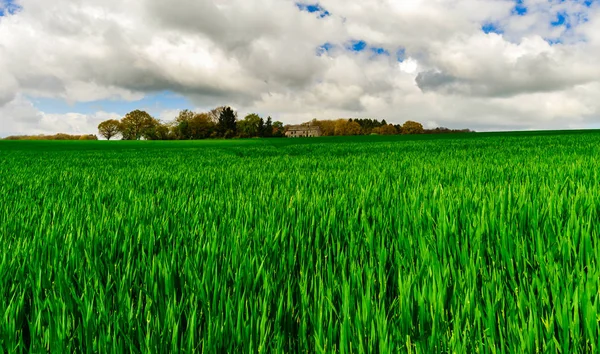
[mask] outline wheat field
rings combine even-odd
[[[600,132],[487,134],[445,137],[377,137],[174,142],[0,142],[0,351],[6,352],[263,353],[585,353],[600,351],[600,245]]]

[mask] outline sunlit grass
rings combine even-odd
[[[600,134],[501,136],[408,139],[398,138],[258,140],[187,142],[0,143],[0,350],[43,352],[279,352],[356,353],[391,352],[436,353],[597,352],[600,346],[599,311],[600,160]]]

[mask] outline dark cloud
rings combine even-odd
[[[456,77],[440,72],[430,70],[426,71],[420,72],[417,76],[415,80],[418,86],[423,92],[434,91],[445,91],[451,88],[460,82]]]

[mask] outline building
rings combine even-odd
[[[285,133],[286,137],[321,137],[321,131],[320,127],[312,125],[311,126],[301,125],[293,125],[288,127]]]

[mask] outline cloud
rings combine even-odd
[[[590,97],[599,92],[600,70],[594,60],[600,53],[600,6],[586,6],[585,1],[556,1],[522,0],[523,15],[514,14],[515,2],[511,0],[368,0],[350,3],[340,0],[323,0],[315,3],[275,0],[144,0],[123,2],[115,0],[54,1],[20,0],[20,10],[0,18],[0,111],[10,113],[1,130],[38,131],[46,129],[95,129],[95,121],[108,114],[83,115],[75,111],[53,116],[37,111],[24,97],[44,97],[73,103],[106,100],[135,101],[164,90],[186,96],[195,106],[208,108],[225,104],[233,105],[243,114],[256,111],[293,124],[307,119],[357,116],[382,118],[399,123],[410,118],[447,126],[501,129],[594,124],[598,121],[599,103]],[[399,57],[380,53],[401,53]],[[535,102],[549,102],[546,107]]]
[[[14,99],[18,88],[18,83],[14,77],[8,72],[4,72],[3,75],[0,75],[0,106],[6,104]]]
[[[30,101],[27,100],[20,96],[18,96],[11,100],[0,108],[0,117],[2,124],[2,129],[6,131],[17,130],[21,126],[27,126],[34,127],[39,124],[43,117],[42,113],[37,110]]]
[[[523,38],[519,44],[507,43],[500,35],[482,33],[476,36],[472,36],[466,41],[452,41],[442,46],[431,48],[430,58],[438,69],[422,71],[417,75],[416,82],[423,91],[435,90],[451,94],[498,97],[537,92],[550,92],[596,81],[600,78],[600,70],[591,57],[583,51],[580,45],[566,46],[553,46],[538,37]],[[456,54],[448,55],[448,51]]]
[[[99,112],[91,114],[72,113],[60,114],[50,114],[40,111],[27,99],[19,95],[6,104],[0,107],[0,137],[11,135],[25,135],[48,134],[62,133],[73,134],[95,134],[99,123],[108,119],[121,119],[120,115],[115,113]]]
[[[460,91],[459,87],[461,83],[459,79],[451,75],[446,74],[441,72],[437,72],[432,70],[428,70],[419,73],[416,78],[417,85],[420,87],[423,92],[432,91],[439,91],[444,89],[450,93]]]

